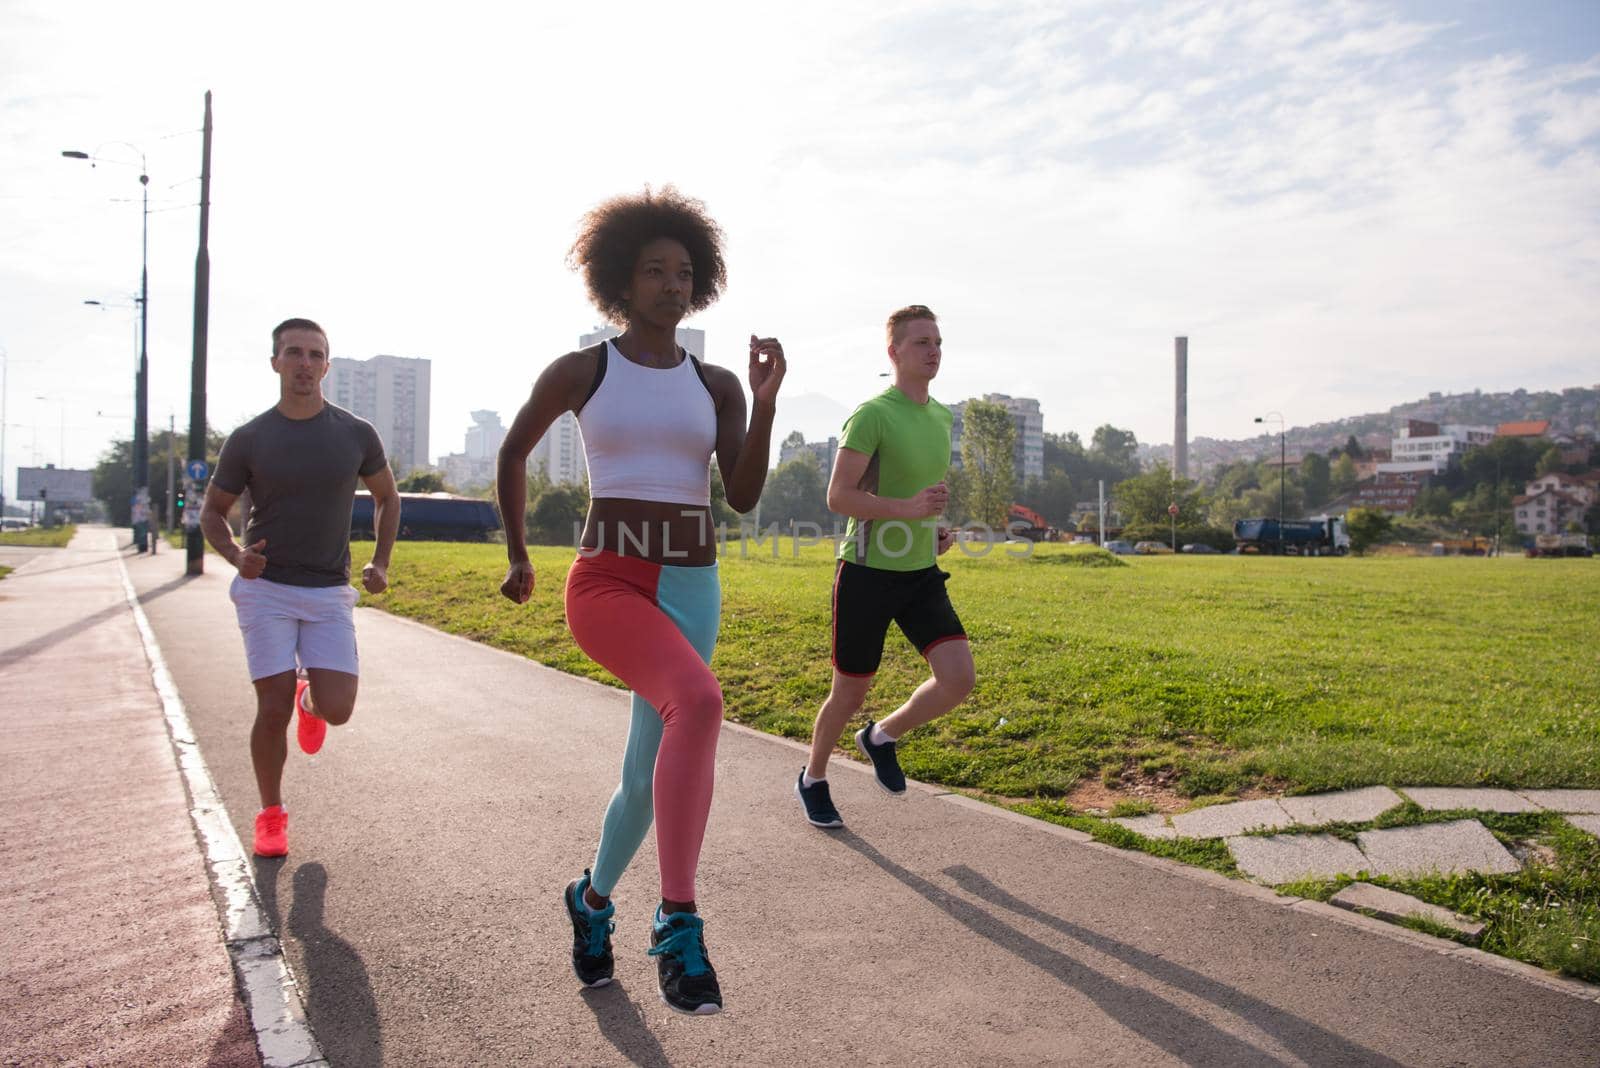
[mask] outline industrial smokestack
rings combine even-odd
[[[1188,478],[1187,407],[1187,336],[1177,336],[1175,340],[1175,418],[1173,471],[1176,478]]]

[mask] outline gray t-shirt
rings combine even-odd
[[[250,546],[266,538],[264,579],[299,587],[330,587],[349,583],[350,566],[349,539],[354,494],[359,480],[377,473],[387,463],[382,443],[372,424],[335,405],[328,404],[311,419],[294,420],[271,408],[235,430],[224,443],[212,482],[225,492],[237,495],[249,488],[251,506],[244,543]]]

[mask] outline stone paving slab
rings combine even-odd
[[[1363,832],[1358,835],[1358,845],[1367,858],[1367,870],[1375,874],[1407,875],[1474,871],[1505,874],[1520,870],[1517,861],[1480,822],[1468,819],[1435,824]]]
[[[1466,809],[1502,813],[1536,812],[1541,810],[1540,806],[1521,795],[1510,790],[1493,788],[1401,787],[1402,792],[1426,811],[1440,811]]]
[[[1560,789],[1522,790],[1516,791],[1522,796],[1548,810],[1564,813],[1600,814],[1600,790]]]
[[[1392,807],[1402,804],[1404,799],[1385,785],[1312,795],[1279,798],[1279,803],[1298,824],[1313,826],[1334,822],[1359,823],[1371,820]]]
[[[1478,942],[1487,925],[1403,893],[1365,883],[1354,883],[1341,890],[1329,900],[1332,905],[1351,910],[1364,910],[1391,922],[1410,917],[1418,917],[1457,931],[1472,943]]]
[[[1570,814],[1565,817],[1569,823],[1600,839],[1600,815],[1594,814]]]
[[[1167,823],[1166,817],[1160,814],[1149,814],[1137,817],[1115,818],[1109,821],[1145,837],[1160,839],[1172,839],[1178,837],[1178,832]]]
[[[1289,835],[1228,837],[1225,842],[1240,869],[1250,876],[1270,885],[1276,885],[1300,879],[1331,876],[1360,871],[1367,867],[1366,858],[1355,845],[1330,835],[1293,834]]]
[[[1180,836],[1195,838],[1222,838],[1254,830],[1275,830],[1289,825],[1294,821],[1275,799],[1263,799],[1207,807],[1172,817],[1172,825]]]

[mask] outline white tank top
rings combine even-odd
[[[591,498],[622,498],[703,506],[710,505],[709,466],[716,443],[716,406],[691,356],[686,356],[673,368],[651,368],[630,361],[608,340],[602,355],[604,363],[599,384],[577,414],[587,464]]]

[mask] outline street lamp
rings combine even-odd
[[[1263,423],[1268,419],[1274,419],[1278,422],[1280,437],[1280,505],[1278,519],[1278,555],[1284,555],[1285,487],[1286,453],[1284,417],[1275,411],[1254,419],[1254,423]]]
[[[148,169],[145,154],[135,145],[125,142],[111,142],[130,148],[140,155],[140,180],[142,195],[141,281],[138,302],[140,313],[139,361],[136,373],[134,427],[132,447],[133,487],[136,504],[142,502],[148,514],[148,438],[147,419],[148,397],[148,364],[147,351],[148,329]],[[135,524],[139,553],[153,547],[154,538],[147,521],[142,530]],[[93,167],[100,161],[100,156],[77,150],[63,150],[61,154],[67,158],[90,161]],[[150,538],[148,547],[145,539]]]

